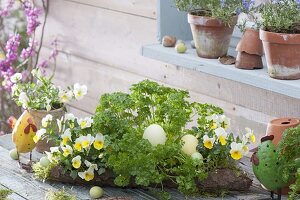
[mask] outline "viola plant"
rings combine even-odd
[[[73,100],[79,100],[83,98],[87,93],[87,88],[85,85],[81,85],[77,83],[72,86],[68,86],[66,90],[56,86],[52,83],[53,76],[49,77],[42,74],[41,70],[35,69],[31,72],[36,81],[31,83],[31,82],[27,83],[22,81],[22,74],[18,73],[14,74],[11,78],[11,82],[13,83],[12,90],[12,96],[15,101],[17,105],[21,106],[25,109],[38,110],[46,110],[48,111],[58,109],[63,107],[65,103],[67,103]]]
[[[103,158],[103,154],[105,147],[105,137],[100,133],[95,133],[92,131],[93,121],[92,117],[76,118],[72,113],[68,113],[60,119],[55,122],[52,119],[51,115],[46,116],[43,120],[43,128],[38,131],[34,139],[36,142],[44,137],[55,139],[58,146],[50,148],[50,152],[46,152],[47,156],[51,163],[55,166],[59,163],[64,170],[65,174],[67,171],[73,178],[80,177],[86,181],[90,181],[94,179],[96,173],[100,175],[105,172]]]
[[[249,4],[253,1],[251,0],[190,0],[175,0],[175,3],[177,7],[180,11],[183,11],[190,12],[195,15],[206,16],[216,18],[221,20],[225,23],[230,24],[233,16],[239,14],[242,10],[246,9],[250,6]]]

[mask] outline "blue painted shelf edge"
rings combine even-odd
[[[238,82],[256,87],[277,93],[297,99],[300,99],[300,80],[279,80],[269,77],[266,66],[264,69],[256,70],[243,70],[235,68],[234,65],[223,65],[216,59],[206,59],[198,57],[196,53],[195,49],[189,48],[186,53],[182,54],[177,53],[174,48],[170,48],[164,47],[160,44],[151,44],[142,46],[141,53],[143,56],[178,66],[187,68],[219,77]]]

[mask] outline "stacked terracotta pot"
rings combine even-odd
[[[243,36],[238,44],[235,50],[239,52],[238,53],[236,60],[236,68],[243,69],[262,69],[263,67],[262,59],[263,51],[263,47],[262,42],[259,37],[259,31],[255,29],[247,28],[244,33]]]

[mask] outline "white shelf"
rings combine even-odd
[[[187,68],[205,73],[219,77],[253,86],[259,88],[278,93],[287,96],[298,99],[300,99],[300,80],[280,80],[274,79],[269,77],[265,66],[264,69],[256,70],[243,70],[235,68],[233,65],[222,65],[218,60],[214,59],[206,59],[198,57],[196,53],[195,49],[188,48],[187,52],[184,54],[180,54],[176,52],[174,48],[168,48],[164,47],[160,44],[153,44],[149,45],[142,46],[142,55],[146,57],[161,61],[167,63]]]

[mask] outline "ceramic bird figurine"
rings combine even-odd
[[[258,148],[256,148],[251,158],[252,165],[254,174],[263,186],[271,192],[271,198],[274,199],[274,192],[278,193],[278,200],[280,200],[283,188],[289,185],[288,181],[283,180],[282,171],[280,166],[283,164],[278,161],[279,152],[278,154],[277,148],[272,142],[275,136],[271,135],[270,136],[266,136],[261,139],[261,143]]]
[[[12,133],[12,139],[16,146],[16,147],[18,154],[21,153],[29,153],[30,151],[30,162],[32,155],[32,151],[35,147],[35,141],[34,143],[33,138],[37,132],[37,128],[31,116],[28,111],[24,111],[23,113],[15,123]],[[13,125],[13,119],[11,119]],[[21,166],[22,166],[20,162],[19,162]]]

